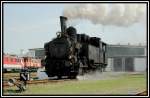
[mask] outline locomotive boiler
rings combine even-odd
[[[46,57],[44,61],[45,61],[45,69],[48,76],[48,77],[52,77],[57,76],[59,80],[62,76],[66,76],[71,79],[76,78],[77,75],[79,74],[83,74],[87,72],[97,70],[103,71],[105,68],[107,64],[106,57],[106,43],[102,42],[100,38],[96,37],[89,37],[88,35],[82,34],[77,34],[77,30],[73,27],[71,26],[67,28],[66,22],[67,20],[67,18],[63,16],[60,16],[61,32],[57,32],[57,37],[50,41],[44,44],[45,53]]]

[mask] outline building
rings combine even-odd
[[[133,45],[109,45],[108,44],[107,49],[108,65],[106,69],[106,71],[132,71],[130,72],[135,71],[145,71],[147,67],[146,62],[147,55],[146,54],[146,46],[140,46],[142,45],[137,46]],[[40,59],[45,57],[45,55],[44,48],[32,48],[34,49],[29,49],[29,52],[26,54],[30,57],[36,58],[40,58]]]
[[[46,56],[45,55],[44,48],[32,48],[34,49],[29,49],[29,51],[26,55],[29,57],[37,58],[42,59]]]
[[[108,65],[106,69],[108,71],[132,71],[130,72],[137,71],[145,71],[147,67],[146,62],[146,46],[142,46],[126,45],[108,45],[107,49]]]

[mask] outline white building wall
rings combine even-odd
[[[146,71],[146,65],[147,67],[146,62],[146,58],[135,58],[134,61],[134,71]]]
[[[106,71],[113,71],[113,58],[108,58],[107,61],[108,59],[108,65],[107,63]]]

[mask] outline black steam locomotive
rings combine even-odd
[[[57,37],[51,41],[47,42],[44,46],[45,52],[46,57],[44,61],[45,61],[45,69],[48,76],[51,77],[57,76],[59,80],[62,76],[66,76],[71,79],[76,78],[77,75],[79,74],[83,74],[90,71],[98,70],[103,71],[105,68],[107,64],[106,55],[106,43],[102,42],[100,38],[96,37],[89,37],[88,35],[82,34],[77,34],[77,32],[75,28],[71,26],[67,28],[66,25],[67,18],[63,16],[60,16],[61,32],[56,33],[57,35]]]

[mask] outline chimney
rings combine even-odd
[[[61,16],[60,15],[60,19],[61,31],[63,33],[67,32],[66,31],[67,26],[66,25],[67,17]]]

